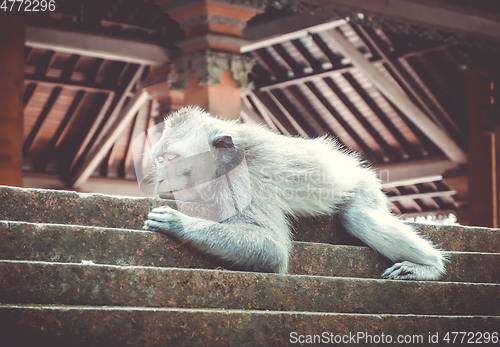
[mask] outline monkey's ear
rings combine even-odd
[[[233,148],[234,146],[234,144],[231,136],[227,135],[222,135],[214,138],[213,142],[212,142],[214,147],[217,148]]]

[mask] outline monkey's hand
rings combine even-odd
[[[181,237],[185,232],[185,231],[181,217],[189,218],[188,216],[184,216],[179,212],[167,206],[164,206],[153,209],[148,215],[148,220],[144,224],[143,229],[146,230],[159,232],[163,232],[177,237]]]

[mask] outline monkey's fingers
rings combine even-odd
[[[155,231],[167,233],[171,235],[179,236],[183,235],[185,231],[181,219],[181,217],[178,211],[169,208],[158,211],[156,209],[148,214],[148,220],[145,222],[144,227],[145,230]]]
[[[412,272],[405,268],[405,267],[403,263],[396,263],[391,267],[385,270],[385,271],[382,275],[383,278],[392,279],[410,279],[406,276],[408,276],[409,272],[411,273]],[[407,278],[403,278],[403,277],[407,277]]]
[[[167,206],[163,206],[155,208],[148,214],[148,219],[160,221],[168,221],[174,219],[179,219],[179,212]]]
[[[441,272],[436,266],[432,265],[417,264],[409,261],[403,261],[403,262],[394,264],[391,268],[387,269],[383,274],[382,277],[390,279],[407,280],[421,280],[423,279],[430,280],[439,278]]]
[[[160,213],[158,213],[152,212],[148,214],[148,218],[149,220],[158,221],[166,221],[168,220],[168,216],[165,215]]]
[[[177,231],[177,230],[172,224],[164,222],[160,222],[152,220],[147,220],[144,225],[143,229],[145,230],[164,233],[170,235],[179,236],[180,232]]]
[[[148,214],[148,219],[157,221],[164,222],[174,219],[178,219],[178,217],[176,213],[170,212],[166,212],[168,211],[162,212],[153,211]]]
[[[157,207],[152,210],[152,212],[159,212],[176,211],[167,205],[165,205],[163,206]]]
[[[148,220],[144,222],[143,230],[154,231],[159,231],[163,230],[163,223],[158,222],[150,220]]]

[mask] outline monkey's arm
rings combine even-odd
[[[148,215],[149,219],[145,222],[144,229],[147,230],[160,232],[174,236],[183,242],[187,242],[202,251],[232,262],[236,265],[242,265],[255,271],[268,272],[286,273],[290,248],[290,243],[273,237],[273,233],[261,226],[236,220],[232,222],[219,223],[199,218],[190,217],[167,206],[156,208]]]

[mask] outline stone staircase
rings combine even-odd
[[[289,276],[226,270],[231,265],[200,253],[161,234],[140,230],[151,208],[173,202],[144,198],[127,198],[59,191],[0,187],[0,346],[285,346],[311,342],[346,343],[368,345],[398,344],[402,342],[426,345],[433,343],[461,342],[463,335],[452,332],[467,332],[466,340],[474,334],[474,340],[494,342],[500,331],[500,231],[484,228],[417,225],[420,231],[450,253],[448,271],[441,281],[397,281],[380,279],[380,275],[390,263],[367,247],[337,243],[354,243],[338,227],[338,221],[332,218],[302,220],[295,225],[296,238]]]

